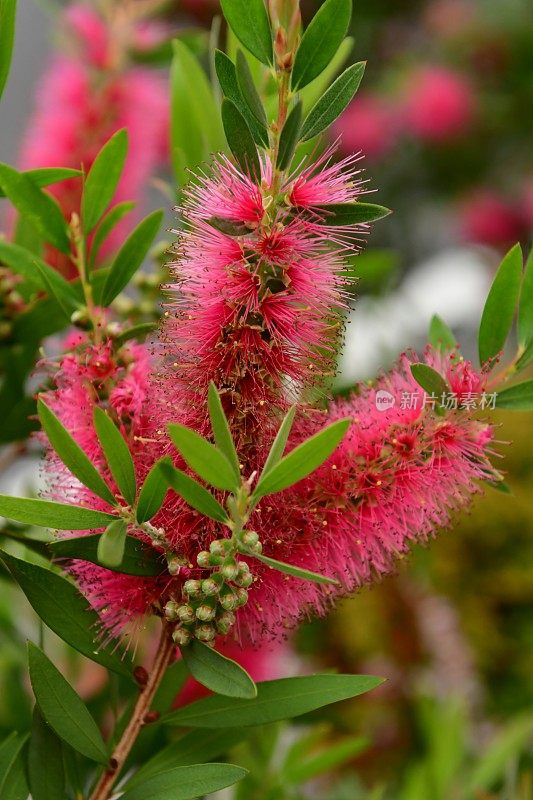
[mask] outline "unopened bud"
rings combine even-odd
[[[210,553],[207,551],[200,551],[197,556],[197,563],[199,567],[204,568],[208,567],[210,564]]]
[[[201,592],[201,583],[199,580],[189,579],[184,583],[183,588],[183,592],[188,596],[194,597],[198,596]]]
[[[219,602],[222,607],[225,611],[233,611],[237,608],[239,604],[235,593],[232,592],[227,594],[223,595],[219,598]]]
[[[165,604],[164,611],[165,616],[167,620],[172,621],[176,621],[178,618],[178,610],[179,606],[175,601],[171,600]]]
[[[176,628],[172,634],[173,641],[180,646],[185,646],[189,644],[192,637],[190,632],[183,628]]]
[[[180,571],[182,566],[183,566],[180,560],[176,558],[172,558],[168,561],[167,568],[169,573],[173,576],[178,575]]]
[[[220,572],[223,577],[227,580],[232,581],[238,576],[239,570],[237,563],[233,559],[222,565]]]
[[[188,605],[183,605],[177,608],[177,615],[180,620],[185,623],[191,623],[195,618],[195,613],[192,607]]]
[[[201,586],[201,590],[204,595],[209,596],[213,596],[219,593],[220,587],[219,583],[213,579],[209,578],[202,581]]]
[[[250,587],[253,583],[254,579],[253,575],[249,572],[244,572],[239,574],[236,580],[238,586],[246,589]]]
[[[198,640],[204,642],[209,642],[214,639],[216,634],[214,629],[212,625],[207,624],[203,624],[195,627],[195,635]]]
[[[242,536],[242,542],[245,547],[251,548],[259,542],[259,538],[258,534],[254,531],[245,531]]]
[[[214,607],[203,604],[196,609],[196,618],[204,622],[208,622],[213,620],[216,615],[216,610]]]
[[[238,588],[235,593],[236,599],[238,606],[242,606],[246,604],[248,600],[248,592],[243,588]]]
[[[223,540],[215,540],[210,543],[210,552],[215,555],[219,555],[221,556],[225,555],[226,550],[225,545]]]
[[[231,612],[224,612],[216,621],[216,625],[217,629],[220,634],[225,635],[230,631],[235,622],[235,615]]]

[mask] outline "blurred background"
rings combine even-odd
[[[533,799],[533,427],[526,414],[496,415],[503,471],[513,494],[487,491],[476,500],[470,514],[426,549],[417,549],[396,575],[344,602],[327,619],[303,625],[282,656],[292,670],[332,669],[385,675],[386,687],[350,704],[335,706],[317,726],[310,719],[298,733],[275,730],[270,739],[253,745],[272,756],[267,774],[244,786],[242,800],[317,797],[338,800],[392,798],[396,800]],[[355,0],[352,25],[353,51],[345,59],[369,61],[363,88],[333,128],[343,155],[360,152],[370,198],[395,210],[371,235],[363,253],[354,260],[353,304],[335,388],[341,391],[389,366],[405,347],[423,348],[430,317],[437,312],[451,326],[466,356],[473,356],[481,309],[495,269],[504,251],[517,240],[529,251],[533,224],[533,3],[525,0]],[[154,5],[139,0],[152,22],[139,25],[116,61],[111,60],[112,39],[88,15],[46,0],[20,0],[14,63],[1,111],[0,160],[25,166],[79,166],[80,135],[69,115],[76,98],[63,93],[52,108],[50,91],[61,89],[58,70],[112,77],[111,109],[130,104],[114,127],[136,123],[136,115],[145,118],[136,152],[141,173],[129,188],[143,206],[172,205],[175,199],[168,148],[168,109],[164,108],[172,38],[179,35],[208,65],[208,43],[218,29],[216,0],[185,0]],[[24,601],[13,588],[3,583],[0,599],[0,729],[9,728],[30,710],[22,681],[23,659],[19,643],[34,623]],[[124,298],[124,309],[143,318],[158,316],[156,287],[162,275],[158,259],[135,298]],[[22,452],[0,476],[2,491],[26,491],[35,485],[36,457]],[[66,667],[95,706],[99,703],[100,679],[70,655]],[[301,789],[296,789],[299,760],[314,760]],[[86,129],[102,123],[95,107],[84,121]],[[303,17],[312,15],[320,3],[303,0]],[[191,117],[182,123],[191,142],[197,136]],[[157,117],[160,129],[146,130],[146,117]],[[156,82],[140,91],[140,74]],[[40,146],[55,131],[54,148]],[[3,314],[13,313],[4,299]],[[242,749],[243,762],[253,757]]]

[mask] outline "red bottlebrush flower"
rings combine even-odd
[[[459,208],[460,229],[465,240],[496,247],[503,247],[519,239],[527,233],[528,227],[520,211],[498,193],[490,189],[480,189],[471,196],[463,201]]]
[[[56,57],[42,78],[38,91],[36,108],[25,137],[20,160],[23,169],[60,166],[89,169],[96,155],[113,133],[124,127],[128,130],[129,150],[125,168],[113,201],[132,200],[141,202],[145,192],[146,182],[167,156],[166,140],[168,124],[168,103],[165,81],[142,66],[118,70],[109,66],[113,51],[111,35],[104,22],[94,11],[82,6],[73,6],[66,14],[66,29],[77,36],[78,44],[76,53]],[[80,180],[74,179],[53,185],[49,190],[57,199],[67,219],[80,208]],[[105,256],[121,241],[131,225],[132,214],[118,225],[108,238],[101,254]],[[50,260],[70,277],[74,269],[62,256],[54,251]]]
[[[392,150],[396,143],[398,136],[398,123],[396,110],[388,100],[374,95],[360,93],[352,102],[334,124],[334,132],[340,139],[340,146],[344,152],[362,152],[367,157],[377,159],[381,158]]]
[[[475,98],[471,88],[464,77],[438,66],[425,66],[414,72],[410,77],[406,85],[403,106],[403,121],[407,130],[424,141],[431,142],[444,142],[463,134],[473,121],[475,109]]]

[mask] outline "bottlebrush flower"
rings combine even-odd
[[[503,247],[527,234],[528,228],[523,215],[513,204],[496,192],[490,189],[479,189],[461,203],[458,210],[459,216],[459,226],[464,239],[470,241],[497,247]]]
[[[424,66],[412,73],[406,84],[402,111],[403,123],[409,132],[427,142],[444,142],[463,134],[473,121],[475,110],[475,100],[473,92],[465,78],[447,69],[436,66]]]
[[[166,158],[166,140],[168,124],[168,100],[164,79],[145,68],[118,65],[113,62],[113,55],[116,51],[114,36],[95,12],[84,6],[74,6],[66,13],[65,22],[68,35],[77,43],[72,53],[55,56],[39,85],[35,110],[24,139],[20,160],[23,169],[60,166],[89,169],[96,155],[113,133],[124,127],[128,130],[129,150],[125,168],[113,201],[132,200],[142,203],[148,179]],[[49,190],[58,200],[67,219],[80,208],[80,180],[74,179],[53,185]],[[102,252],[105,257],[123,238],[135,215],[131,214],[117,226],[107,240]],[[53,252],[53,262],[69,276],[74,269],[60,254]]]
[[[395,145],[398,137],[398,126],[397,113],[392,104],[385,99],[368,93],[358,95],[336,121],[333,128],[335,135],[340,138],[340,146],[344,152],[361,152],[369,158],[379,159],[391,151]]]

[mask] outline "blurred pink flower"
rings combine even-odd
[[[397,140],[398,128],[395,110],[391,102],[384,98],[369,94],[358,94],[346,110],[333,125],[334,134],[340,138],[339,145],[345,154],[351,152],[356,153],[361,152],[366,156],[377,159],[390,152],[395,145]]]
[[[445,142],[464,134],[473,121],[475,112],[475,97],[473,91],[465,77],[440,66],[427,65],[419,68],[410,74],[403,91],[403,99],[401,112],[403,124],[408,132],[424,141],[431,142]]]
[[[461,203],[458,210],[460,227],[463,238],[467,240],[496,247],[505,246],[521,238],[526,231],[523,214],[510,203],[494,190],[481,188]]]

